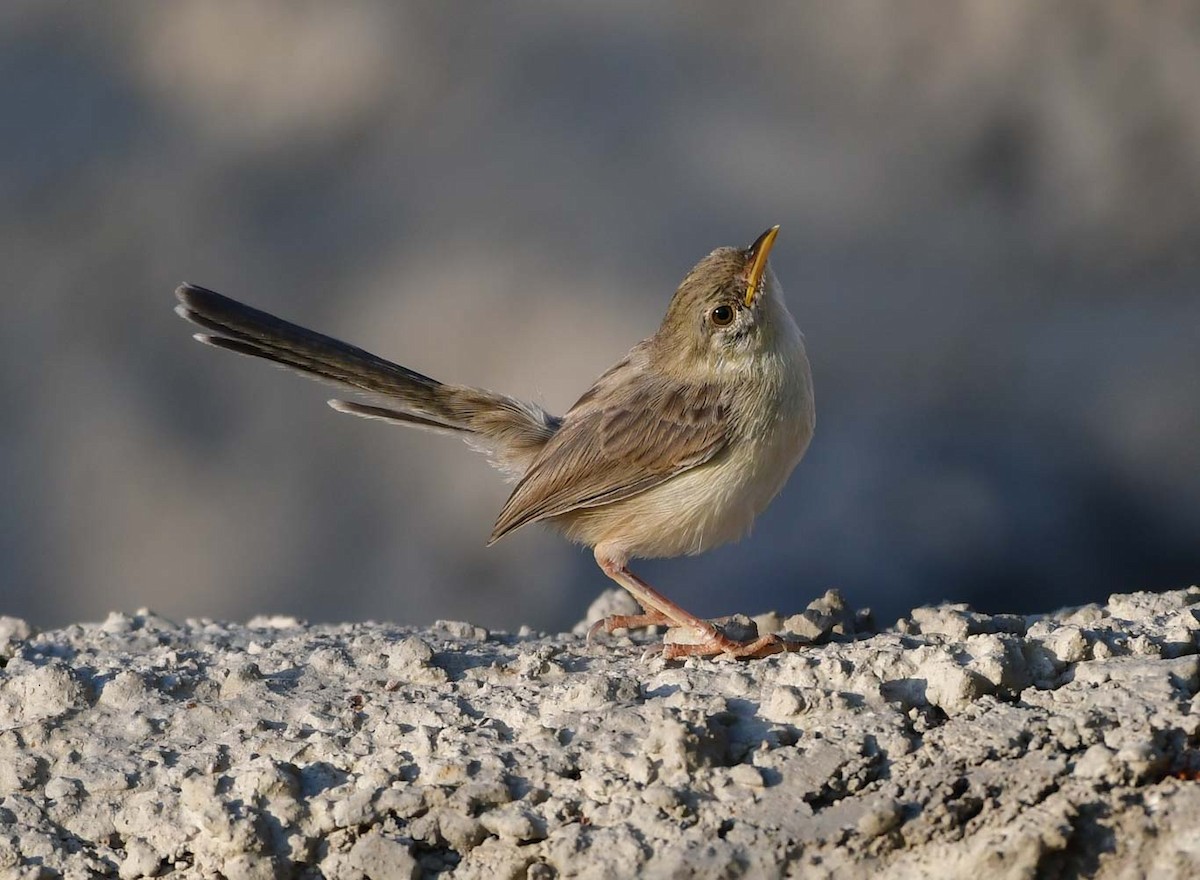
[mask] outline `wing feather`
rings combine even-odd
[[[728,443],[730,406],[719,386],[709,383],[687,385],[665,379],[647,381],[645,374],[629,394],[617,394],[621,404],[602,404],[601,400],[613,401],[614,395],[589,392],[564,419],[563,425],[533,462],[500,513],[489,543],[524,525],[579,509],[613,503],[653,488],[676,475],[713,459]]]

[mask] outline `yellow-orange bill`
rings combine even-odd
[[[748,283],[745,301],[747,307],[751,306],[758,293],[767,264],[769,254],[780,228],[778,224],[765,231],[748,249],[752,259],[748,277]]]

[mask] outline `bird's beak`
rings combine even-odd
[[[750,307],[758,294],[761,283],[767,266],[768,256],[781,226],[777,225],[765,231],[748,249],[750,264],[747,289],[745,297],[745,306]]]

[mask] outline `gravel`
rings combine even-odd
[[[763,615],[745,626],[780,627],[815,643],[803,651],[750,662],[694,659],[672,664],[643,654],[652,637],[612,637],[588,647],[579,634],[493,633],[469,623],[440,622],[421,630],[380,624],[310,625],[285,617],[257,618],[243,625],[201,619],[176,624],[147,611],[41,633],[14,618],[0,618],[0,877],[416,878],[809,877],[977,878],[1200,877],[1200,587],[1160,594],[1136,593],[1048,616],[982,615],[958,604],[922,609],[883,632],[829,593],[798,616]],[[605,594],[591,612],[621,610],[620,594]]]

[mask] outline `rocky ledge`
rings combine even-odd
[[[747,662],[693,659],[673,664],[643,656],[648,639],[613,638],[589,648],[579,634],[493,633],[469,624],[442,622],[421,631],[380,624],[314,626],[281,617],[240,625],[201,620],[177,624],[147,612],[37,634],[19,620],[0,618],[0,877],[435,877],[476,878],[631,877],[1114,877],[1200,877],[1200,587],[1162,594],[1138,593],[1047,616],[982,615],[959,605],[920,609],[891,629],[873,634],[831,594],[791,620],[760,618],[759,629],[781,627],[815,642],[808,650]]]

